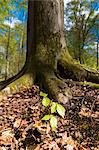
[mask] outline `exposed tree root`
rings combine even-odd
[[[97,83],[99,83],[99,74],[98,72],[94,72],[90,70],[88,70],[83,67],[79,64],[76,64],[75,62],[69,54],[68,51],[67,52],[63,52],[61,56],[61,58],[58,62],[58,68],[60,76],[62,76],[64,78],[70,78],[77,81],[87,81]]]
[[[31,87],[32,86],[34,82],[33,78],[33,74],[31,74],[25,73],[25,74],[21,76],[21,77],[10,84],[9,86],[11,89],[11,90],[15,89],[16,90],[20,89],[22,86]]]
[[[81,65],[75,64],[75,63],[67,51],[67,52],[64,53],[58,63],[58,66],[59,74],[62,78],[57,78],[59,77],[55,75],[54,71],[50,71],[49,73],[49,68],[47,71],[45,67],[44,69],[42,68],[38,69],[39,71],[38,73],[36,69],[34,73],[32,73],[34,72],[30,70],[32,69],[26,69],[30,67],[25,67],[15,76],[11,78],[6,81],[2,81],[0,84],[0,90],[4,89],[8,84],[12,92],[13,91],[18,91],[19,88],[23,86],[32,86],[35,82],[38,83],[41,88],[45,89],[48,94],[57,101],[65,104],[68,103],[70,98],[72,97],[71,94],[70,90],[67,85],[62,79],[63,78],[69,78],[78,81],[91,81],[97,83],[99,83],[99,73],[92,72],[83,68]],[[35,75],[36,76],[36,80],[35,77]],[[34,80],[35,78],[35,81]]]
[[[52,74],[51,74],[47,72],[45,73],[43,73],[42,76],[41,83],[38,84],[41,85],[44,90],[45,88],[45,90],[49,95],[51,98],[55,98],[53,99],[59,102],[59,103],[68,104],[70,98],[72,98],[72,95],[70,89],[69,90],[68,86],[64,81],[57,78],[54,73]]]
[[[79,83],[75,82],[79,85],[88,86],[89,87],[99,89],[99,84],[94,83],[90,82],[85,82],[87,81],[83,82],[77,82]]]
[[[6,80],[0,82],[0,90],[4,89],[6,86],[18,79],[24,74],[26,70],[26,66],[24,66],[20,72],[14,76]]]
[[[4,90],[2,91],[7,93],[9,91],[10,88],[10,92],[12,92],[15,91],[13,92],[19,91],[20,88],[24,86],[27,87],[28,87],[32,86],[34,82],[35,76],[33,72],[33,70],[30,74],[29,69],[27,69],[26,64],[19,73],[5,81],[0,82],[0,90]],[[2,89],[6,89],[4,88],[9,87],[9,89],[8,88],[5,90]],[[8,91],[6,91],[7,89]]]
[[[2,93],[4,93],[9,94],[13,92],[17,92],[23,87],[31,87],[32,86],[34,82],[32,74],[31,75],[27,73],[27,74],[22,75],[22,76],[15,80],[11,83],[7,84],[9,83],[6,82],[5,86],[2,86]],[[8,86],[7,87],[7,88],[4,87]]]
[[[86,81],[93,82],[94,83],[98,83],[99,85],[99,73],[98,72],[94,72],[86,70],[87,72],[87,76]]]

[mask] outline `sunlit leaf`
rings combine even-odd
[[[52,101],[51,112],[51,113],[55,113],[57,108],[57,103],[53,102]]]
[[[64,118],[65,114],[65,109],[62,105],[58,104],[57,105],[57,111],[60,116]]]
[[[41,92],[40,91],[40,96],[47,97],[48,94]]]
[[[50,124],[52,128],[53,129],[57,128],[57,118],[54,116],[52,116],[50,120]]]
[[[50,103],[50,99],[48,97],[44,97],[42,101],[43,106],[47,107],[47,105],[48,107]]]
[[[46,121],[50,119],[52,115],[46,115],[41,119]]]

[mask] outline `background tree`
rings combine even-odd
[[[91,47],[90,44],[91,43],[93,43],[96,35],[91,34],[91,30],[93,29],[98,18],[98,16],[95,12],[95,8],[92,7],[92,3],[95,3],[93,2],[89,2],[85,0],[86,1],[78,0],[80,1],[70,0],[72,1],[68,3],[65,10],[65,14],[66,24],[65,22],[67,33],[67,43],[70,48],[71,49],[72,49],[74,56],[75,59],[79,60],[80,63],[86,63],[85,54],[89,52],[87,51],[86,47]],[[89,54],[90,56],[90,53]]]
[[[27,8],[26,2],[23,3],[18,1],[16,2],[12,0],[10,1],[4,1],[2,0],[0,4],[0,11],[1,15],[0,22],[0,46],[2,50],[3,50],[1,55],[2,59],[1,58],[2,63],[1,68],[1,79],[5,78],[5,80],[19,72],[19,71],[23,66],[25,61],[26,47],[26,17],[27,11],[26,6]],[[21,15],[21,19],[20,17]],[[21,14],[18,14],[19,13]]]

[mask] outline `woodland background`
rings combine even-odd
[[[65,33],[67,46],[71,55],[75,59],[85,67],[90,68],[97,69],[98,71],[99,67],[99,52],[98,48],[99,38],[99,14],[98,16],[99,8],[99,4],[97,0],[93,2],[81,1],[77,1],[77,2],[72,0],[71,2],[65,1],[65,6],[64,11]],[[25,62],[26,54],[26,43],[27,35],[26,37],[27,31],[27,10],[28,4],[26,0],[24,1],[12,1],[14,0],[9,1],[5,1],[1,0],[0,5],[0,80],[6,80],[19,72],[23,66]]]

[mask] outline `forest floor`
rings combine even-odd
[[[42,104],[42,98],[40,95],[40,91],[38,86],[33,86],[32,88],[28,88],[24,87],[20,90],[20,92],[6,96],[1,96],[0,99],[0,150],[99,150],[99,117],[99,107],[98,109],[99,103],[99,89],[92,88],[78,85],[72,82],[67,82],[68,85],[71,89],[73,97],[72,98],[68,104],[68,106],[63,105],[66,109],[66,113],[64,119],[59,116],[60,115],[54,114],[57,116],[58,122],[58,126],[56,130],[52,131],[52,130],[50,126],[49,121],[43,121],[41,120],[44,115],[50,113],[50,109],[47,107],[46,109]]]

